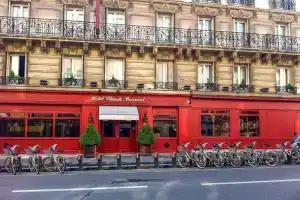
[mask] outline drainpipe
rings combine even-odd
[[[100,3],[101,0],[96,0],[96,34],[98,39],[99,37],[99,33],[100,31],[99,32],[100,26],[100,5],[101,1]]]

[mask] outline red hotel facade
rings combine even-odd
[[[0,100],[0,146],[19,144],[22,150],[28,146],[38,144],[45,148],[56,143],[60,145],[66,153],[79,153],[82,149],[79,143],[79,137],[89,122],[93,123],[101,135],[102,142],[97,151],[102,153],[125,152],[139,152],[136,137],[143,123],[144,116],[148,117],[148,123],[155,129],[156,141],[152,148],[156,152],[175,152],[177,145],[190,141],[194,144],[206,141],[212,143],[224,141],[228,142],[241,141],[248,143],[255,140],[261,149],[264,143],[270,143],[273,147],[281,141],[291,140],[294,131],[299,132],[300,106],[297,99],[256,97],[198,96],[190,93],[182,94],[151,94],[120,92],[116,93],[104,92],[32,91],[2,90]]]

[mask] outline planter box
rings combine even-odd
[[[140,144],[140,153],[142,156],[146,156],[151,155],[151,145],[148,145]]]
[[[85,146],[84,149],[84,157],[87,158],[94,158],[96,153],[96,146]]]

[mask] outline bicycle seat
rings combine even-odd
[[[50,151],[55,152],[57,145],[58,144],[55,144],[49,147],[49,149]]]
[[[11,153],[17,155],[16,150],[17,147],[18,149],[19,145],[15,145],[11,147],[9,146],[6,147]]]
[[[39,145],[36,145],[32,147],[30,146],[27,147],[31,150],[29,151],[32,151],[33,153],[37,153],[37,151],[39,147]]]
[[[268,144],[263,144],[267,147],[270,147],[272,145]]]

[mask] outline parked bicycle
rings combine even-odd
[[[217,168],[221,168],[224,167],[226,160],[225,162],[225,158],[221,152],[221,147],[223,146],[224,142],[223,142],[219,144],[212,144],[213,149],[212,152],[205,152],[204,154],[208,161],[208,163],[210,166],[213,165],[217,167]],[[206,149],[206,147],[208,144],[209,143],[205,143],[200,145],[204,148],[202,149]]]
[[[236,142],[238,143],[234,143],[231,145],[227,144],[229,143],[224,143],[229,149],[230,150],[226,151],[223,153],[222,154],[224,157],[227,164],[232,166],[236,168],[240,167],[242,164],[242,159],[239,153],[238,152],[238,148],[241,142]]]
[[[288,162],[288,157],[291,156],[292,162],[296,163],[300,163],[300,143],[297,143],[297,148],[293,149],[294,150],[288,149],[287,150],[288,145],[292,144],[288,141],[287,142],[283,142],[276,146],[280,149],[276,151],[279,157],[279,164],[283,164]]]
[[[43,165],[45,170],[48,171],[52,172],[58,170],[62,175],[65,171],[66,167],[65,159],[61,156],[56,154],[56,149],[58,145],[57,144],[53,144],[55,145],[49,147],[49,149],[48,156],[43,159]]]
[[[30,146],[28,146],[28,150],[27,152],[30,156],[28,160],[28,166],[31,172],[36,172],[38,175],[40,172],[40,161],[38,157],[37,156],[38,151],[39,147],[39,145],[36,145],[32,147]]]
[[[255,141],[248,145],[246,145],[242,142],[241,141],[240,145],[244,145],[244,149],[239,152],[239,156],[240,155],[242,159],[242,163],[249,166],[250,165],[252,167],[257,167],[259,165],[260,161],[259,155],[254,151],[256,144],[256,142]]]
[[[191,162],[195,162],[195,165],[199,168],[205,168],[206,164],[206,159],[204,156],[200,156],[202,155],[200,150],[199,147],[197,147],[193,148],[191,152],[188,152],[187,148],[191,143],[189,142],[187,143],[178,147],[178,152],[176,155],[176,160],[178,164],[181,168],[184,168],[188,166]]]
[[[268,147],[272,146],[269,144],[264,144],[265,148],[263,151],[256,151],[258,154],[260,159],[259,160],[259,164],[263,163],[264,162],[269,166],[274,167],[278,165],[279,161],[279,157],[277,153],[275,151],[271,150],[268,151]]]
[[[15,145],[11,147],[10,146],[6,146],[4,149],[4,153],[8,156],[5,159],[4,163],[5,169],[6,167],[7,172],[12,173],[15,175],[20,168],[21,163],[19,161],[18,157],[17,148],[19,148],[19,145]]]

